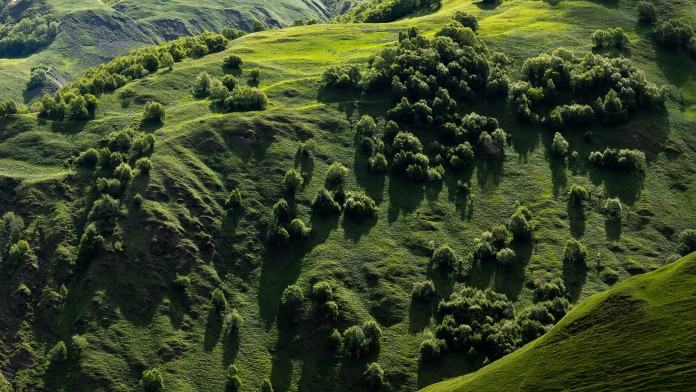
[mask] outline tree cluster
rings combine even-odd
[[[47,45],[54,39],[58,32],[58,23],[53,16],[39,16],[21,19],[18,23],[0,23],[0,57],[19,57],[28,55]]]
[[[391,22],[418,11],[430,9],[440,9],[442,2],[441,0],[373,0],[363,2],[347,13],[336,18],[337,22],[348,23],[376,23]]]

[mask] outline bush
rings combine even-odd
[[[185,275],[180,275],[177,273],[175,278],[172,283],[174,287],[180,289],[184,289],[191,286],[191,280],[189,276]]]
[[[243,384],[239,375],[238,368],[233,364],[228,366],[226,374],[227,378],[228,389],[232,392],[237,392],[241,390]]]
[[[164,380],[158,368],[143,371],[142,375],[141,384],[145,392],[163,392],[165,389]]]
[[[434,251],[432,257],[432,261],[437,267],[445,269],[452,269],[455,267],[458,260],[456,255],[449,245],[442,245]]]
[[[552,145],[552,149],[553,154],[562,157],[566,156],[568,152],[569,144],[562,135],[558,132],[556,132],[553,139]]]
[[[512,234],[514,239],[519,240],[528,240],[532,237],[533,229],[531,222],[531,218],[526,215],[518,209],[515,213],[511,216],[509,224],[509,229]]]
[[[638,150],[632,150],[626,149],[618,150],[606,148],[604,152],[596,151],[591,153],[589,157],[590,163],[605,168],[626,170],[629,171],[644,171],[646,162],[644,153]]]
[[[359,136],[370,137],[374,136],[377,129],[377,125],[372,117],[368,115],[363,115],[356,125],[356,131]]]
[[[311,234],[311,228],[309,228],[299,219],[293,219],[288,226],[287,230],[289,235],[292,240],[300,240],[308,238]]]
[[[340,333],[337,329],[334,328],[328,339],[328,344],[330,349],[337,351],[337,352],[342,350],[343,346],[343,339]]]
[[[384,376],[384,372],[381,367],[378,363],[373,362],[369,364],[363,374],[363,383],[368,390],[374,391],[378,391],[384,388],[385,384]]]
[[[473,163],[475,154],[473,149],[469,142],[465,142],[458,145],[454,148],[448,153],[448,157],[449,163],[452,168],[456,170],[460,170],[472,164]]]
[[[427,280],[422,282],[416,282],[413,287],[412,294],[412,298],[415,300],[423,300],[428,299],[433,297],[435,293],[435,288],[434,284],[431,280]]]
[[[330,192],[326,189],[322,189],[317,195],[314,200],[312,204],[313,209],[320,214],[325,215],[330,215],[340,213],[341,209],[340,205],[334,199]]]
[[[651,3],[646,1],[639,1],[636,5],[636,9],[638,13],[638,19],[640,23],[645,24],[654,24],[657,20],[657,10],[655,6]]]
[[[293,194],[304,184],[304,180],[300,173],[294,169],[290,169],[285,173],[284,180],[284,188],[285,192],[289,194]]]
[[[329,319],[330,320],[335,320],[337,319],[339,315],[339,311],[338,306],[335,301],[328,301],[321,306],[321,311],[325,318]]]
[[[344,206],[346,216],[356,220],[362,220],[377,217],[377,208],[373,199],[361,192],[354,192],[349,194]]]
[[[604,208],[609,217],[616,219],[621,217],[622,213],[622,204],[618,198],[609,198],[606,202]]]
[[[470,28],[474,33],[479,27],[477,18],[473,15],[467,12],[458,11],[453,14],[452,19],[460,23],[462,26]]]
[[[587,252],[584,246],[578,241],[574,239],[569,239],[566,244],[564,251],[564,262],[570,264],[579,264],[584,263],[587,255]]]
[[[360,357],[368,353],[370,351],[366,345],[366,340],[364,332],[360,326],[351,326],[344,331],[343,336],[343,344],[347,354],[356,357]]]
[[[628,35],[624,32],[622,28],[618,27],[619,28],[611,28],[604,30],[597,30],[592,33],[591,37],[594,47],[605,48],[614,47],[620,49],[625,49],[630,41]]]
[[[243,31],[238,29],[232,28],[224,28],[221,33],[223,36],[229,40],[234,40],[243,36],[247,34]]]
[[[268,99],[265,93],[260,89],[247,86],[237,86],[225,100],[224,104],[227,109],[231,111],[265,110],[268,104]]]
[[[289,285],[283,292],[281,299],[281,305],[284,312],[289,316],[295,319],[297,315],[301,309],[304,299],[304,295],[302,290],[299,286],[295,285]]]
[[[243,61],[241,57],[237,55],[232,54],[224,58],[224,66],[228,67],[229,68],[238,68],[242,66],[243,65]]]
[[[273,216],[277,222],[284,222],[289,220],[290,216],[290,208],[288,202],[284,199],[280,198],[272,208],[272,212]]]
[[[90,148],[82,153],[75,159],[76,166],[81,167],[88,167],[92,168],[95,167],[99,160],[98,152],[95,148]]]
[[[327,171],[326,176],[325,183],[328,188],[332,189],[343,188],[345,182],[345,178],[350,170],[341,163],[339,162],[333,162],[329,167]]]
[[[146,157],[144,157],[138,159],[135,164],[136,165],[136,169],[142,174],[146,174],[150,172],[152,168],[152,163],[150,159]]]
[[[377,153],[370,158],[369,159],[369,170],[373,173],[382,173],[387,170],[388,164],[386,157],[381,153]]]
[[[319,303],[325,303],[331,300],[333,296],[333,290],[330,283],[322,281],[315,284],[312,288],[312,295],[315,300]]]
[[[572,185],[569,191],[568,196],[568,203],[573,206],[581,206],[584,201],[588,199],[588,193],[585,188],[579,185]]]
[[[696,229],[688,229],[683,231],[679,234],[678,241],[678,250],[681,255],[685,256],[695,251],[696,251]]]
[[[193,95],[198,98],[204,98],[210,95],[211,91],[211,85],[213,80],[207,72],[204,71],[199,74],[191,88]]]
[[[627,109],[618,95],[613,89],[610,89],[604,99],[602,106],[602,114],[604,117],[604,122],[608,124],[618,124],[627,121],[628,115]]]
[[[392,147],[394,151],[403,151],[407,152],[418,153],[422,152],[423,148],[421,143],[417,136],[409,132],[399,132],[395,137],[393,141]]]
[[[488,232],[484,232],[480,238],[476,239],[474,244],[473,253],[476,259],[480,261],[494,259],[496,255],[495,249],[492,243],[492,234]]]
[[[218,313],[222,312],[227,306],[227,300],[225,295],[222,289],[219,287],[212,292],[211,301],[215,309]]]
[[[238,188],[234,188],[230,193],[228,198],[225,203],[225,207],[228,209],[237,209],[241,207],[242,203],[242,198],[241,193]]]
[[[243,322],[243,319],[236,309],[232,309],[232,311],[228,313],[227,317],[225,319],[225,325],[226,333],[228,337],[236,337],[238,334]]]
[[[326,87],[339,88],[358,88],[362,79],[361,72],[357,66],[334,66],[327,68],[322,77],[322,81]]]
[[[431,337],[423,341],[420,346],[420,355],[421,359],[425,362],[430,362],[440,357],[442,353],[446,347],[446,341],[437,339]]]
[[[159,123],[163,123],[166,118],[165,110],[163,105],[157,102],[151,102],[146,103],[144,108],[143,121],[146,122]]]
[[[252,81],[257,82],[260,80],[261,76],[261,71],[258,69],[252,69],[249,73],[249,75]]]
[[[516,260],[516,254],[511,248],[505,248],[496,253],[496,260],[500,265],[505,266],[510,266],[515,264]]]
[[[57,365],[67,360],[67,349],[65,343],[62,341],[57,342],[48,353],[48,357],[50,361],[51,365]]]
[[[679,48],[688,46],[694,34],[693,28],[688,20],[684,19],[670,19],[660,23],[653,29],[653,33],[656,43],[660,46],[666,48]]]

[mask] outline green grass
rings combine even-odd
[[[545,335],[521,349],[469,375],[446,381],[424,388],[422,392],[487,390],[492,391],[516,390],[525,391],[574,389],[583,391],[682,390],[691,388],[695,374],[692,342],[696,336],[696,311],[691,301],[696,293],[696,254],[692,254],[661,269],[626,280],[607,291],[591,296],[576,306],[564,319]]]
[[[367,360],[381,363],[393,390],[412,391],[482,366],[464,356],[450,355],[432,365],[420,365],[417,352],[425,328],[435,327],[433,306],[463,284],[493,288],[508,295],[520,309],[532,303],[531,281],[564,275],[561,260],[565,241],[576,236],[589,248],[588,270],[568,286],[574,302],[611,288],[602,278],[603,269],[615,269],[622,281],[636,265],[649,271],[675,250],[674,235],[696,221],[693,193],[696,137],[692,134],[695,99],[689,71],[695,62],[680,54],[655,52],[645,31],[637,27],[631,0],[607,7],[597,2],[565,1],[554,7],[541,1],[509,1],[490,8],[477,3],[446,1],[441,11],[382,25],[328,24],[262,32],[234,41],[226,52],[176,64],[172,72],[162,71],[129,85],[137,96],[124,106],[116,93],[102,95],[95,120],[84,123],[54,123],[23,114],[0,124],[0,174],[8,185],[0,195],[1,211],[15,210],[25,218],[29,232],[52,237],[61,225],[50,224],[67,213],[76,233],[59,240],[73,252],[94,198],[91,185],[99,175],[64,169],[65,159],[99,143],[109,132],[137,125],[146,100],[163,101],[169,119],[161,126],[144,129],[157,137],[151,175],[137,178],[122,199],[127,211],[101,255],[77,267],[69,279],[40,276],[30,283],[34,292],[64,281],[70,290],[57,322],[34,318],[31,323],[17,324],[18,332],[4,328],[0,340],[14,347],[27,342],[38,365],[58,338],[68,341],[76,332],[89,341],[78,366],[69,364],[43,374],[23,368],[14,383],[26,390],[37,383],[49,390],[134,390],[143,369],[157,366],[163,371],[168,390],[223,390],[226,365],[236,363],[247,390],[255,390],[263,379],[270,378],[276,390],[356,390]],[[496,117],[514,140],[499,164],[478,161],[470,171],[447,175],[442,185],[415,183],[394,175],[374,176],[367,171],[367,156],[358,151],[351,123],[366,113],[381,118],[392,104],[379,96],[362,97],[320,90],[320,77],[327,65],[365,63],[371,54],[396,41],[399,31],[414,25],[430,35],[460,8],[480,17],[480,35],[492,50],[503,51],[515,60],[513,78],[518,75],[523,59],[564,44],[579,53],[591,51],[589,36],[595,29],[619,25],[632,36],[631,50],[624,53],[645,70],[648,79],[686,92],[684,106],[671,99],[664,115],[641,114],[619,127],[596,126],[565,132],[571,147],[583,157],[606,146],[642,148],[651,161],[643,182],[619,174],[592,170],[586,163],[568,167],[548,158],[553,131],[516,123],[505,101],[482,100],[465,109]],[[516,273],[490,268],[473,271],[457,282],[428,269],[428,242],[449,243],[458,254],[465,257],[481,232],[508,221],[517,200],[529,206],[535,216],[537,241]],[[381,350],[367,359],[351,360],[334,357],[323,343],[331,331],[312,317],[294,327],[277,318],[281,292],[292,283],[306,289],[318,279],[330,280],[337,288],[341,329],[374,317],[385,330]],[[206,101],[192,98],[188,88],[202,70],[221,78],[223,57],[238,53],[246,62],[238,79],[246,84],[250,68],[262,69],[261,87],[272,102],[266,112],[220,114]],[[325,170],[336,160],[350,168],[347,190],[362,189],[378,202],[378,219],[361,224],[311,215],[310,202],[323,186]],[[283,173],[294,166],[305,172],[305,186],[294,199],[298,217],[314,227],[313,239],[282,251],[267,248],[263,238],[271,207],[281,195]],[[576,182],[596,194],[620,197],[626,212],[621,227],[607,226],[596,198],[581,214],[568,208],[564,195]],[[245,318],[237,344],[221,339],[221,322],[211,313],[210,294],[217,285],[225,290],[229,303]],[[428,278],[436,282],[437,299],[429,306],[410,305],[412,283]],[[475,203],[471,215],[454,205],[456,180],[471,180]],[[233,188],[241,189],[245,205],[244,214],[225,215],[222,205]],[[31,62],[45,56],[72,68],[76,62],[73,52],[55,58],[52,48],[22,61]],[[61,265],[49,243],[38,243],[38,234],[31,246],[52,265]],[[298,142],[313,138],[318,145],[310,160],[297,154]],[[171,287],[176,273],[191,275],[193,286],[183,291]],[[136,192],[147,199],[141,211],[131,205]],[[9,324],[18,320],[10,307],[0,310]],[[14,288],[6,283],[0,292],[7,299]],[[75,10],[93,9],[90,2],[79,2]],[[430,137],[425,130],[414,129],[426,144]],[[55,48],[70,48],[59,36]],[[594,133],[591,143],[582,136],[590,129]],[[14,91],[12,76],[8,76],[7,91]],[[171,351],[171,340],[185,346]],[[213,250],[207,244],[206,235],[212,236]],[[56,11],[68,12],[65,2]],[[114,249],[121,241],[123,253]]]

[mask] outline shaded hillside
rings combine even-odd
[[[472,374],[429,386],[423,392],[485,391],[548,391],[572,389],[593,391],[672,390],[687,390],[693,387],[696,374],[696,360],[693,343],[696,338],[696,254],[692,254],[660,269],[628,280],[605,292],[590,297],[576,306],[562,321],[544,336],[518,351],[487,366]]]

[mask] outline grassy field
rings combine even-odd
[[[564,390],[571,386],[575,390],[601,391],[618,390],[688,390],[693,383],[695,360],[691,342],[694,338],[696,314],[690,299],[695,295],[694,286],[696,275],[696,253],[658,270],[629,279],[602,293],[594,295],[579,304],[557,325],[543,337],[512,354],[472,374],[423,388],[423,392],[488,390],[492,391],[515,390],[526,391],[549,390]]]
[[[0,123],[0,174],[6,185],[0,194],[0,211],[14,211],[24,217],[41,266],[61,262],[40,240],[66,219],[78,234],[64,238],[60,244],[74,251],[95,196],[91,185],[96,175],[64,168],[65,159],[98,144],[110,132],[139,124],[145,101],[163,102],[168,116],[163,126],[143,128],[157,137],[151,174],[136,178],[121,202],[127,209],[103,252],[88,263],[76,265],[70,277],[47,282],[56,291],[64,282],[69,291],[57,319],[44,319],[37,304],[30,323],[19,323],[8,306],[2,310],[3,373],[22,391],[38,385],[47,390],[129,391],[135,389],[144,369],[160,367],[169,391],[222,390],[225,386],[225,369],[234,362],[247,391],[257,390],[262,380],[270,379],[276,391],[356,390],[367,362],[379,361],[392,390],[412,391],[481,367],[463,355],[449,354],[432,364],[422,365],[417,358],[424,328],[434,328],[436,302],[464,285],[492,288],[507,295],[521,309],[532,303],[531,281],[565,276],[573,302],[591,298],[573,313],[578,315],[613,294],[590,297],[611,287],[601,272],[612,269],[621,281],[636,273],[657,269],[675,249],[675,235],[696,223],[694,189],[696,90],[693,78],[696,62],[685,54],[655,51],[646,29],[638,26],[633,0],[614,3],[579,1],[548,2],[515,0],[493,5],[446,0],[440,11],[386,24],[354,25],[325,24],[254,33],[233,42],[225,52],[183,62],[128,85],[136,96],[126,103],[116,93],[103,94],[94,120],[87,122],[50,122],[25,113]],[[321,89],[320,76],[330,64],[364,64],[374,52],[394,43],[400,31],[415,25],[430,36],[458,10],[473,12],[480,20],[480,35],[492,50],[503,51],[515,61],[512,77],[517,78],[523,60],[562,45],[582,54],[592,50],[589,36],[594,29],[621,26],[631,37],[630,49],[622,53],[645,70],[648,80],[670,86],[672,94],[666,114],[637,114],[626,124],[614,127],[599,125],[565,132],[571,149],[583,156],[606,147],[641,148],[650,161],[644,179],[593,169],[584,159],[570,167],[550,158],[551,129],[517,124],[505,100],[482,100],[464,110],[495,116],[513,139],[502,162],[477,161],[472,170],[446,176],[442,184],[416,183],[395,175],[375,176],[367,171],[367,156],[359,151],[352,124],[364,114],[382,117],[393,104],[379,96],[360,97]],[[381,349],[368,358],[353,360],[334,356],[326,349],[327,325],[312,318],[293,326],[277,317],[281,292],[292,283],[306,289],[320,279],[335,284],[341,316],[338,330],[374,317],[384,331]],[[431,240],[437,245],[448,243],[461,257],[468,254],[480,233],[507,222],[517,201],[528,206],[535,215],[536,239],[521,267],[512,272],[491,267],[469,270],[457,281],[428,268]],[[195,100],[188,90],[200,71],[223,77],[223,57],[235,52],[246,62],[238,79],[246,84],[250,69],[261,69],[260,87],[268,94],[272,105],[264,112],[221,114],[206,100]],[[379,204],[379,218],[362,224],[312,215],[310,204],[323,185],[326,169],[336,160],[348,166],[347,190],[363,190]],[[309,241],[281,251],[268,247],[262,239],[273,203],[282,195],[283,173],[294,166],[302,171],[306,184],[293,200],[298,217],[312,226],[314,235]],[[597,197],[580,213],[567,207],[567,189],[581,183],[595,195],[620,198],[625,208],[621,226],[607,224]],[[21,86],[21,75],[11,67],[50,58],[72,68],[73,54],[57,57],[50,52],[72,47],[67,37],[61,35],[47,51],[0,67],[8,95]],[[223,339],[223,321],[210,306],[211,291],[222,286],[229,302],[245,319],[237,342]],[[54,369],[46,366],[46,353],[58,339],[68,341],[77,333],[88,340],[80,361]],[[588,270],[568,276],[562,266],[563,245],[569,238],[577,238],[589,249]],[[435,280],[437,295],[431,306],[412,306],[410,296],[413,283],[428,278]],[[638,289],[635,278],[616,288],[645,301],[646,316],[673,297],[647,298],[653,287]],[[470,212],[456,206],[454,189],[457,180],[471,181],[474,204]],[[243,214],[231,216],[224,212],[223,203],[233,188],[240,189],[246,206]],[[658,281],[693,265],[693,257],[644,278]],[[71,8],[55,3],[56,12],[98,12],[86,1]],[[309,158],[297,153],[299,142],[314,139],[318,146]],[[182,291],[172,286],[176,273],[190,275],[192,286]],[[41,272],[30,284],[36,304],[47,277]],[[145,19],[158,11],[154,4],[134,10]],[[688,2],[667,7],[665,13],[691,9]],[[0,294],[9,299],[15,287],[0,283]],[[132,205],[136,192],[147,199],[139,210]],[[515,356],[531,355],[535,348],[525,348]],[[569,317],[559,327],[560,331],[577,319]],[[580,343],[590,335],[583,332],[574,337]],[[680,281],[687,285],[693,276],[684,275]],[[30,363],[16,354],[29,352]],[[415,130],[425,140],[426,130]]]

